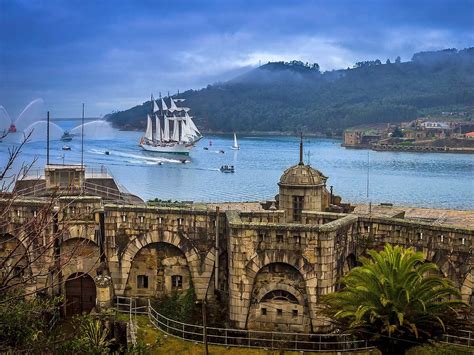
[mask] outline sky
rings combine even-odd
[[[154,94],[198,89],[218,81],[224,81],[269,61],[294,60],[319,63],[323,71],[350,67],[357,61],[400,57],[407,62],[416,51],[474,47],[474,0],[347,0],[341,1],[255,0],[187,1],[147,0],[116,1],[94,0],[0,0],[0,102],[14,119],[31,100],[44,98],[44,111],[49,110],[53,117],[80,117],[82,101],[86,104],[86,117],[96,117],[140,104]]]

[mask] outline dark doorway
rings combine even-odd
[[[89,313],[94,308],[96,300],[96,287],[93,279],[88,274],[80,273],[74,273],[66,281],[66,316],[68,317],[76,314]]]

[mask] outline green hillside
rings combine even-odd
[[[178,97],[187,99],[186,105],[191,107],[199,128],[210,131],[266,132],[270,131],[293,132],[340,132],[345,128],[362,124],[406,121],[422,115],[438,113],[442,111],[471,111],[474,106],[474,48],[461,50],[451,49],[434,52],[423,52],[415,54],[410,62],[383,63],[379,60],[359,62],[352,68],[321,73],[317,64],[306,64],[297,61],[268,63],[228,82],[209,85],[205,89],[185,91]],[[117,127],[123,129],[144,129],[150,106],[149,101],[128,110],[114,113],[107,117]]]

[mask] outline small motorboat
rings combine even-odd
[[[66,145],[65,144],[62,148],[62,150],[66,151],[70,151],[71,149],[71,147]]]
[[[61,141],[63,141],[67,142],[72,140],[72,135],[67,131],[65,131],[62,136],[61,139]]]
[[[202,148],[205,150],[209,150],[209,148],[207,147]]]
[[[233,165],[223,165],[222,167],[221,165],[220,171],[224,173],[234,173],[235,171],[235,169]]]
[[[226,152],[223,150],[219,150],[219,153],[224,154]]]
[[[105,155],[110,155],[110,152],[109,151],[105,151]]]

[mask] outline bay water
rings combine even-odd
[[[284,170],[299,162],[299,137],[276,136],[238,136],[241,150],[231,150],[233,136],[206,135],[196,146],[188,157],[145,152],[137,145],[143,132],[128,132],[109,129],[101,135],[102,125],[98,125],[94,135],[85,136],[84,161],[87,166],[106,166],[119,183],[132,193],[146,199],[187,200],[211,202],[234,201],[253,201],[271,199],[278,193],[277,183]],[[305,161],[328,177],[327,185],[334,187],[334,193],[343,197],[343,201],[354,203],[374,203],[389,202],[397,205],[472,210],[474,205],[474,156],[466,154],[437,153],[387,152],[348,149],[341,147],[341,140],[329,139],[304,138]],[[71,142],[51,141],[50,156],[53,163],[80,163],[81,149],[80,136],[75,136]],[[39,139],[26,144],[16,165],[36,159],[35,167],[42,168],[46,161],[46,141]],[[0,163],[4,164],[8,149],[13,144],[6,139],[0,145]],[[78,125],[80,121],[56,121],[61,128],[69,130]],[[218,169],[223,165],[235,165],[235,173],[223,173]],[[71,151],[61,150],[64,145],[71,146]]]

